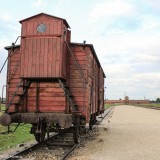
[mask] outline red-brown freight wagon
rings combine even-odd
[[[33,133],[37,141],[43,141],[46,131],[65,132],[73,132],[75,142],[79,141],[78,134],[84,130],[87,123],[89,123],[90,129],[96,121],[96,116],[104,112],[104,81],[105,75],[98,59],[96,53],[92,44],[78,43],[70,43],[70,37],[71,33],[70,28],[66,20],[61,18],[42,13],[20,21],[22,25],[21,40],[20,45],[11,44],[13,45],[4,48],[8,50],[8,62],[6,96],[6,112],[0,119],[0,123],[6,127],[12,123],[28,123],[32,124],[31,133]]]

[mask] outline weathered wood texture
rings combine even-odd
[[[99,110],[102,111],[104,110],[104,79],[103,72],[102,68],[99,68]]]
[[[22,23],[22,30],[21,51],[21,64],[20,77],[23,78],[56,78],[58,77],[66,79],[66,53],[64,41],[65,36],[70,36],[69,33],[67,35],[67,28],[61,19],[52,18],[46,15],[39,15],[39,16],[29,19],[23,22]],[[37,32],[37,28],[39,24],[43,24],[42,23],[46,25],[46,31],[42,33],[41,32]]]
[[[28,36],[43,36],[41,35],[55,36],[59,35],[59,36],[63,34],[63,27],[62,29],[63,20],[55,18],[49,16],[44,14],[39,14],[41,15],[38,15],[32,18],[32,17],[23,21],[22,22],[22,31],[21,33],[23,37]],[[43,33],[37,32],[37,26],[42,23],[45,24],[46,24],[46,32]]]
[[[66,102],[66,98],[64,95],[63,89],[60,86],[58,82],[40,82],[39,85],[38,90],[39,90],[38,96],[37,94],[36,92],[37,88],[37,83],[35,82],[34,81],[28,91],[28,97],[26,107],[28,112],[36,112],[34,111],[41,112],[65,112],[67,108]],[[37,95],[38,97],[38,100],[36,100],[36,99]]]
[[[87,121],[88,122],[89,122],[90,116],[91,114],[95,114],[99,115],[100,111],[104,110],[103,101],[103,95],[104,97],[103,88],[103,84],[100,83],[104,83],[104,78],[103,73],[101,68],[98,64],[90,47],[86,46],[86,47],[81,46],[83,45],[77,45],[75,44],[70,46],[74,55],[83,73],[84,77],[83,79],[77,66],[76,66],[72,56],[70,54],[69,79],[69,87],[71,91],[75,98],[74,99],[76,103],[78,106],[79,111],[81,111],[81,114],[85,116]],[[84,84],[84,78],[85,80],[88,84]]]
[[[104,101],[103,103],[104,95],[104,77],[102,68],[98,65],[96,60],[90,47],[83,47],[80,45],[71,45],[71,49],[74,56],[76,60],[80,67],[84,77],[80,74],[80,70],[78,69],[74,59],[68,51],[67,56],[67,84],[76,104],[78,105],[78,109],[82,115],[86,117],[87,122],[89,122],[90,116],[92,114],[98,114],[104,110]],[[23,111],[34,112],[38,111],[43,112],[69,112],[69,108],[66,97],[64,95],[64,91],[60,86],[58,82],[43,82],[42,78],[40,82],[32,82],[30,87],[23,102],[17,107],[19,111]],[[16,89],[17,85],[20,81],[19,74],[20,73],[19,69],[19,65],[13,75],[13,72],[20,59],[20,53],[18,49],[16,49],[14,54],[9,58],[8,71],[8,92],[7,90],[8,103]],[[14,105],[12,105],[10,111],[15,111]],[[19,88],[18,94],[22,92],[22,88]],[[14,98],[14,102],[18,101],[18,97]],[[38,96],[37,94],[37,83],[39,83],[38,89]],[[36,99],[37,95],[39,100]],[[28,69],[25,66],[24,69]],[[87,83],[86,85],[85,80]]]
[[[7,103],[9,103],[13,95],[16,90],[18,83],[22,80],[19,78],[20,68],[20,50],[21,49],[17,48],[13,50],[15,51],[13,53],[10,49],[8,52],[9,56],[8,62],[7,73],[7,88],[6,97]],[[10,112],[14,112],[15,111],[15,107],[16,106],[12,105],[9,110]],[[14,102],[16,102],[18,100],[17,97],[15,97]]]
[[[8,67],[7,83],[8,81],[7,90],[7,102],[9,103],[11,99],[13,94],[16,90],[18,84],[23,78],[23,83],[28,80],[31,80],[32,82],[29,88],[26,93],[24,98],[20,104],[15,107],[15,105],[11,105],[9,112],[46,112],[67,113],[71,112],[68,101],[64,94],[63,90],[58,82],[57,78],[61,78],[67,85],[76,105],[78,106],[79,113],[85,117],[87,122],[89,122],[91,114],[98,115],[104,110],[104,74],[102,69],[96,56],[93,46],[88,44],[85,45],[76,43],[70,43],[70,32],[67,27],[63,20],[52,17],[45,15],[41,14],[37,16],[22,22],[22,38],[20,47],[15,49],[13,53],[9,56]],[[43,23],[47,25],[46,32],[42,33],[37,32],[37,25]],[[67,41],[73,54],[71,54],[64,40]],[[22,86],[17,93],[22,93],[23,89]],[[18,102],[18,96],[15,96],[14,102]],[[76,66],[79,65],[80,69]],[[11,47],[9,51],[10,53]]]
[[[70,53],[68,53],[70,58],[69,63],[69,88],[71,92],[71,93],[74,97],[74,102],[75,100],[76,105],[78,105],[78,110],[85,114],[86,110],[86,85],[84,82],[85,79],[86,81],[86,69],[87,57],[85,53],[78,48],[80,47],[72,46],[72,48],[71,48],[76,60],[77,61],[79,65],[82,70],[84,76],[84,80],[80,73],[80,71],[77,67],[76,63]]]
[[[66,112],[67,110],[66,97],[64,96],[64,92],[62,88],[60,86],[58,82],[40,82],[38,87],[39,91],[38,100],[36,100],[37,95],[36,90],[37,89],[36,82],[33,82],[27,92],[24,99],[20,104],[15,107],[15,105],[11,105],[9,112],[13,112],[17,111],[19,112],[23,111],[34,112],[38,111],[41,112]],[[7,88],[7,103],[9,103],[12,97],[16,90],[17,86],[21,80],[21,78],[19,78],[20,70],[20,64],[19,66],[20,58],[20,50],[19,48],[14,50],[14,53],[11,53],[9,57],[8,63]],[[15,96],[13,103],[15,103],[19,101],[19,96]],[[17,93],[21,94],[23,90],[21,86]]]

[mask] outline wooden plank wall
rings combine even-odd
[[[63,112],[63,114],[66,110],[66,97],[64,96],[64,92],[62,88],[60,86],[58,82],[40,82],[38,91],[39,89],[38,111],[43,112]],[[27,109],[30,112],[35,112],[36,110],[36,90],[37,83],[35,82],[34,81],[31,85],[31,86],[28,91]]]
[[[40,16],[30,19],[26,21],[22,22],[22,35],[23,37],[21,43],[21,75],[20,73],[21,78],[56,78],[58,77],[66,79],[66,52],[63,38],[62,36],[64,32],[64,27],[63,20],[58,19],[43,15],[40,15]],[[42,23],[46,24],[46,32],[42,33],[37,32],[37,28],[38,24],[40,24]],[[23,67],[26,66],[25,68]]]
[[[67,59],[69,59],[69,64],[67,68],[68,78],[68,85],[72,94],[74,97],[76,102],[79,107],[79,109],[82,113],[87,118],[88,122],[91,114],[95,113],[104,109],[103,98],[104,100],[104,78],[102,69],[98,65],[94,57],[92,52],[89,47],[84,50],[82,46],[73,46],[72,50],[81,68],[88,83],[84,90],[84,82],[81,76],[79,71],[75,65],[74,60],[68,52]],[[63,90],[60,86],[58,82],[39,82],[39,97],[38,104],[39,104],[38,108],[40,112],[65,112],[69,110]],[[32,112],[36,112],[36,82],[33,82],[30,87],[28,91],[28,95],[27,102],[25,100],[25,104],[24,108],[27,108],[27,111]],[[18,67],[15,73],[9,83],[7,93],[8,100],[10,100],[12,96],[16,89],[17,85],[20,81],[19,74],[20,71]],[[8,65],[8,82],[10,76],[13,72],[17,63],[20,58],[20,54],[19,49],[15,49],[15,53],[9,58]],[[14,106],[12,106],[10,111],[14,111]],[[22,111],[22,106],[20,106],[19,110]]]
[[[94,113],[94,96],[93,98],[94,94],[94,84],[93,86],[94,82],[94,77],[93,73],[94,67],[93,69],[94,62],[93,64],[94,59],[93,55],[90,49],[91,48],[86,48],[85,50],[87,54],[87,61],[88,59],[87,67],[88,83],[89,86],[87,91],[89,94],[88,99],[89,103],[88,101],[89,107],[89,111],[88,115]]]
[[[99,105],[99,110],[102,111],[104,110],[104,77],[102,68],[99,68],[99,81],[100,79],[99,86],[99,99],[100,105],[99,103],[100,107]]]
[[[91,52],[90,48],[87,48],[86,51],[88,54],[88,70],[89,82],[88,82],[90,86],[91,93],[90,94],[90,102],[91,106],[90,111],[91,114],[96,113],[98,109],[98,91],[99,93],[98,87],[99,83],[98,76],[98,65],[96,60],[94,56],[93,55],[92,50]]]
[[[18,83],[22,80],[19,78],[20,68],[20,50],[19,48],[15,48],[14,50],[14,54],[12,51],[11,53],[8,60],[8,64],[7,77],[7,90],[6,94],[7,99],[7,103],[9,103],[11,99],[13,94],[16,90]],[[13,104],[10,108],[9,112],[13,112],[15,111],[15,107]],[[15,103],[18,99],[18,97],[17,96],[14,100]],[[10,53],[10,50],[7,52]],[[22,106],[19,107],[22,108]]]
[[[39,15],[41,16],[38,16],[32,19],[30,19],[26,21],[22,22],[22,36],[34,36],[49,35],[51,36],[55,35],[53,36],[61,35],[63,34],[63,30],[62,26],[63,22],[62,20],[47,16],[43,15]],[[46,27],[46,32],[42,33],[37,32],[37,26],[42,23],[46,24],[47,28]]]
[[[73,96],[75,101],[78,106],[79,111],[81,111],[85,116],[86,112],[86,90],[84,84],[84,80],[83,80],[79,71],[76,65],[75,64],[73,57],[69,54],[70,58],[69,64],[70,69],[69,70],[69,88]],[[81,68],[85,78],[86,78],[87,73],[86,66],[87,61],[85,52],[78,46],[71,46],[72,52],[73,52],[75,57]]]
[[[72,93],[75,98],[76,102],[79,106],[79,110],[83,112],[81,112],[86,118],[87,122],[89,122],[90,116],[90,114],[96,114],[98,115],[101,110],[104,110],[103,101],[103,87],[104,79],[102,70],[98,64],[96,59],[90,47],[87,47],[83,48],[83,46],[81,46],[74,44],[76,45],[72,45],[72,51],[81,67],[87,82],[85,93],[83,91],[83,81],[78,70],[75,65],[72,56],[70,59],[70,75],[69,73],[70,81],[70,89]],[[85,110],[81,109],[83,105],[84,103],[85,105]]]
[[[39,87],[39,97],[38,104],[39,104],[38,108],[40,112],[64,112],[67,110],[66,106],[66,98],[65,98],[63,89],[61,88],[60,87],[58,82],[40,82]],[[18,84],[21,80],[19,77],[20,69],[20,65],[17,69],[14,75],[13,73],[14,71],[18,61],[20,60],[20,50],[19,48],[14,50],[15,53],[10,55],[8,62],[7,83],[8,81],[7,90],[7,100],[8,104],[10,100],[11,99],[13,94],[16,90]],[[32,112],[36,112],[36,82],[33,82],[28,90],[27,102],[25,99],[24,104],[25,105],[20,105],[18,110],[21,112],[23,107],[25,111]],[[10,108],[9,112],[13,112],[15,111],[15,107],[13,104]],[[16,102],[18,101],[18,97],[15,97],[14,102]],[[20,88],[18,92],[18,93],[22,93],[22,88]]]
[[[63,51],[63,45],[61,41],[61,38],[45,38],[41,37],[43,38],[33,38],[23,39],[22,41],[21,60],[21,75],[19,75],[23,78],[54,78],[59,77],[66,78],[66,71],[65,61],[66,61],[65,57],[66,53],[64,49]]]
[[[83,46],[76,45],[72,45],[72,51],[74,54],[84,74],[87,84],[85,90],[83,87],[83,80],[81,77],[80,73],[75,65],[72,57],[70,57],[70,71],[69,75],[70,81],[69,86],[72,93],[75,98],[75,100],[79,107],[79,110],[82,111],[82,115],[86,116],[85,117],[88,122],[90,118],[90,114],[97,113],[99,113],[100,107],[99,101],[102,96],[100,92],[99,94],[100,88],[103,88],[100,83],[101,83],[103,79],[103,77],[99,71],[99,66],[92,52],[90,47],[87,47],[83,48]],[[83,105],[85,105],[85,109],[81,109],[83,108]],[[99,77],[101,77],[101,82],[100,82]]]

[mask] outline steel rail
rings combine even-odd
[[[3,160],[8,160],[19,159],[23,158],[21,156],[25,154],[30,153],[32,151],[33,151],[41,145],[44,144],[53,138],[55,138],[60,134],[57,134],[50,136],[49,140],[47,137],[44,141],[43,141],[39,143],[37,143],[33,145],[30,147],[24,149],[13,155],[9,155],[7,158],[3,158]],[[88,137],[86,136],[82,137],[84,136],[80,137],[82,138],[79,144],[70,145],[66,144],[67,145],[59,143],[60,144],[56,146],[69,146],[70,148],[65,152],[64,153],[62,156],[63,157],[59,160],[64,160],[68,158],[75,149],[80,146],[83,141]],[[101,123],[106,116],[113,110],[113,107],[109,107],[111,108],[106,109],[102,116],[101,117],[100,116],[101,120],[98,120],[94,126],[98,125],[98,123]],[[89,131],[88,130],[87,135],[91,133],[89,132],[91,132],[93,131]],[[56,144],[55,145],[53,144],[51,145],[55,146]]]
[[[71,154],[80,144],[81,143],[77,144],[76,144],[73,146],[66,152],[65,153],[61,159],[59,160],[64,160],[68,158]]]
[[[100,117],[97,118],[101,118],[101,120],[96,122],[100,122],[98,123],[102,122],[103,119],[113,110],[114,106],[112,107],[111,107],[105,110],[106,111],[102,114],[105,114]],[[102,118],[102,116],[103,116],[103,117]]]
[[[80,143],[79,144],[75,144],[68,152],[67,151],[61,160],[64,160],[69,157],[74,150],[78,147],[80,146],[80,144],[88,137],[83,137]],[[106,116],[112,111],[114,107],[109,107],[111,108],[106,109],[104,114],[102,118],[101,116],[101,120],[96,122],[96,123],[93,127],[97,125],[99,124],[97,123],[101,123]],[[93,131],[92,130],[87,132],[89,133],[87,134],[89,134]]]
[[[56,134],[49,137],[51,138],[48,139],[47,137],[44,141],[34,144],[31,146],[22,150],[15,154],[11,155],[10,155],[6,158],[2,160],[11,160],[15,159],[19,157],[20,158],[19,156],[21,155],[29,152],[32,151],[38,147],[42,144],[49,140],[49,139],[53,138],[59,135],[60,134]]]
[[[67,152],[66,151],[66,155],[60,160],[64,160],[69,157],[74,150],[78,147],[80,146],[80,144],[88,137],[83,137],[80,143],[75,145]],[[96,122],[96,123],[93,127],[97,125],[99,124],[97,123],[101,123],[106,116],[112,111],[114,107],[111,107],[107,109],[106,109],[104,114],[103,112],[103,117],[101,117],[101,120]],[[91,133],[92,131],[93,130],[88,130],[88,134],[87,135]]]

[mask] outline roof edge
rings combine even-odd
[[[21,23],[27,20],[35,17],[40,15],[44,15],[48,16],[59,19],[63,20],[67,27],[71,29],[71,28],[66,20],[67,19],[65,19],[58,17],[48,14],[42,12],[42,13],[37,14],[21,20],[20,19],[19,23],[23,24]]]
[[[106,76],[100,62],[95,51],[93,44],[89,44],[79,43],[72,42],[69,44],[73,45],[86,46],[90,47],[93,52],[96,59],[99,65],[102,69],[104,77],[105,79],[106,77]]]

